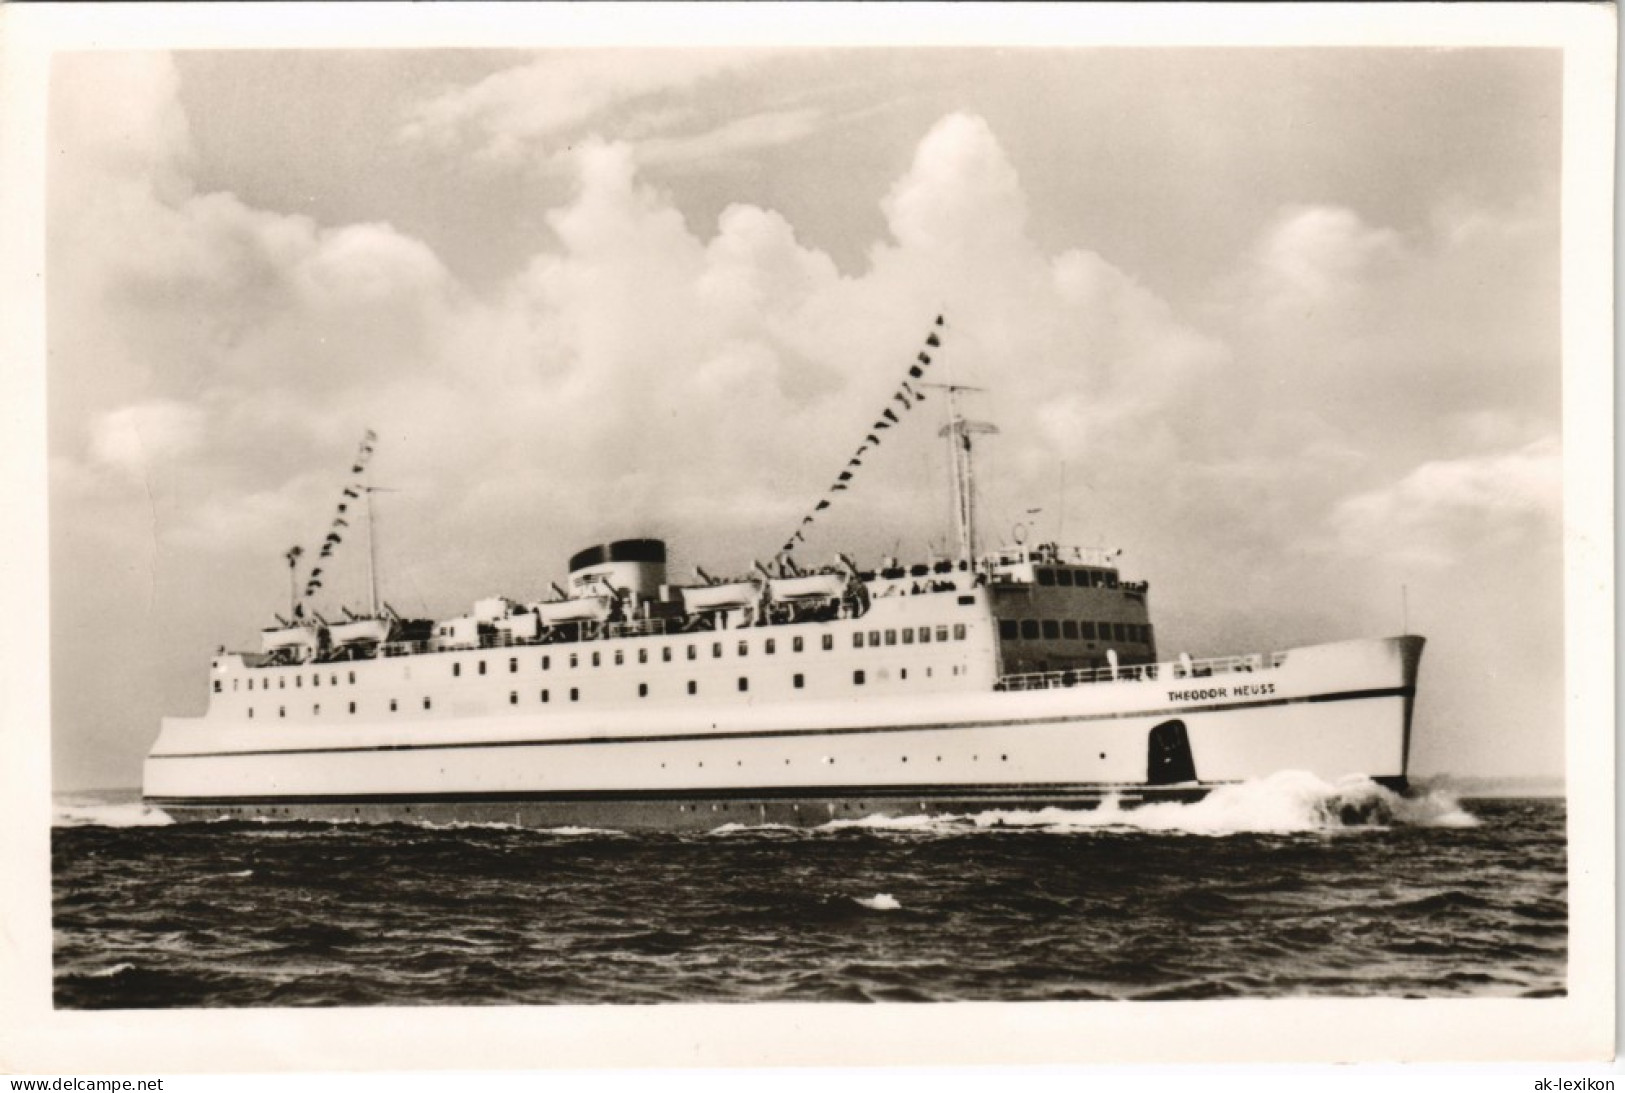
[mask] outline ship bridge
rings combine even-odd
[[[1148,583],[1123,581],[1114,563],[1117,553],[1078,547],[1063,548],[1053,542],[1030,548],[1003,549],[987,555],[985,561],[993,615],[997,626],[1001,675],[1103,669],[1154,663],[1156,659],[1155,635],[1149,618]]]

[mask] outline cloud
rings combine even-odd
[[[659,94],[688,90],[758,62],[758,56],[741,50],[668,49],[631,51],[595,50],[548,54],[529,63],[493,74],[473,86],[444,92],[415,108],[401,130],[402,138],[443,149],[474,145],[481,157],[509,163],[523,156],[542,158],[559,148],[559,139],[622,107],[639,104]]]
[[[791,110],[768,111],[733,119],[711,130],[684,136],[655,136],[638,142],[637,155],[640,164],[651,167],[690,166],[711,167],[734,160],[742,152],[794,143],[812,134],[822,127],[826,120],[822,111],[810,107]]]
[[[1547,437],[1511,451],[1423,463],[1394,484],[1345,499],[1332,513],[1331,526],[1345,552],[1356,555],[1384,555],[1403,562],[1432,567],[1446,567],[1487,548],[1515,548],[1521,545],[1552,547],[1561,516],[1562,490],[1561,448],[1557,437]]]
[[[156,464],[174,462],[196,453],[203,444],[205,419],[200,407],[159,399],[121,408],[100,416],[91,426],[90,455],[97,463],[133,479],[144,479],[150,467]]]

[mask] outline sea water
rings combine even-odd
[[[241,822],[175,823],[129,794],[60,800],[53,836],[55,1004],[68,1008],[544,1004],[685,1002],[1162,999],[1303,996],[1553,996],[1565,991],[1567,950],[1564,807],[1560,799],[1457,800],[1438,789],[1402,798],[1361,779],[1334,785],[1289,771],[1184,804],[840,821],[812,830],[727,825],[705,834],[635,834],[577,828],[538,831],[500,826]]]

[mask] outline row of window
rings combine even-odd
[[[303,688],[306,677],[301,673],[291,677],[285,676],[275,677],[278,689],[286,689],[288,678],[292,679],[295,688]],[[242,683],[246,682],[246,689],[251,691],[256,689],[256,680],[253,676],[245,678],[232,678],[232,688],[235,692]],[[314,688],[322,686],[322,673],[315,672],[310,675],[310,686]],[[258,679],[260,690],[271,690],[272,682],[271,676]],[[340,686],[340,674],[332,671],[329,675],[329,686]],[[356,684],[356,673],[352,670],[345,673],[348,684]],[[216,679],[213,684],[213,691],[220,694],[223,690],[223,681]]]
[[[1036,574],[1038,584],[1042,586],[1079,587],[1099,587],[1116,588],[1118,584],[1117,574],[1104,571],[1038,568]]]
[[[852,672],[852,685],[857,686],[867,685],[867,670],[857,669]],[[740,675],[735,683],[738,693],[748,693],[750,689],[749,677]],[[791,678],[794,689],[803,689],[806,684],[805,673],[794,673]],[[568,702],[580,702],[581,692],[580,687],[569,687],[568,692]],[[697,681],[689,680],[686,684],[686,694],[693,697],[699,693]],[[539,691],[539,702],[551,703],[551,688],[544,688]],[[522,696],[518,690],[509,691],[509,705],[519,705]],[[649,696],[649,684],[641,681],[638,685],[638,697],[643,698]],[[399,711],[399,699],[388,699],[388,708],[391,713]],[[432,710],[432,699],[428,696],[421,698],[422,710]],[[357,711],[357,703],[351,700],[347,705],[347,712],[354,715]],[[284,719],[287,715],[287,706],[278,706],[277,716]],[[908,668],[900,668],[899,679],[905,681],[909,678]],[[312,706],[313,715],[320,716],[322,707],[319,703]],[[256,713],[253,707],[248,707],[246,716],[253,719]],[[960,666],[952,666],[953,675],[960,675]],[[934,669],[926,667],[926,676],[931,677]]]
[[[1099,622],[1070,619],[1059,620],[1051,619],[1000,619],[1000,640],[1009,641],[1023,640],[1068,641],[1082,640],[1150,644],[1152,628],[1149,624]]]
[[[910,627],[854,632],[853,639],[854,648],[920,644],[967,639],[966,623],[947,625]],[[580,667],[583,656],[587,656],[591,667],[602,667],[604,653],[599,649],[585,654],[578,651],[568,653],[568,667],[574,669]],[[298,673],[291,676],[278,676],[275,683],[279,689],[286,689],[289,677],[296,689],[304,686],[305,674]],[[767,637],[760,642],[763,655],[775,655],[778,650],[777,638]],[[711,641],[710,646],[711,657],[718,660],[724,656],[727,641]],[[748,639],[737,639],[736,656],[750,656],[752,642]],[[685,660],[694,661],[700,658],[699,644],[690,642],[686,645]],[[799,653],[805,650],[804,635],[791,637],[790,652]],[[674,660],[674,647],[667,645],[660,648],[660,661],[668,664]],[[636,663],[644,664],[650,661],[650,648],[643,646],[635,651]],[[831,651],[834,647],[834,634],[824,633],[821,637],[821,649]],[[627,650],[617,649],[612,652],[613,664],[622,666],[626,661]],[[507,657],[509,674],[519,672],[520,657]],[[487,660],[481,659],[473,663],[477,675],[487,675]],[[551,670],[552,654],[544,654],[540,659],[541,671]],[[451,665],[453,678],[463,675],[463,663],[459,661]],[[310,675],[311,687],[321,687],[322,673],[316,672]],[[261,678],[258,689],[269,690],[272,678]],[[255,690],[256,679],[249,677],[246,681],[248,690]],[[339,685],[339,673],[332,673],[330,677],[332,686]],[[213,690],[219,694],[223,689],[222,681],[216,679]],[[348,683],[355,684],[355,671],[348,671]],[[237,690],[241,680],[233,678],[232,689]]]

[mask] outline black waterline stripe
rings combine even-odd
[[[1315,703],[1412,696],[1415,688],[1404,687],[1340,692],[1299,697],[1261,700],[1200,707],[1184,706],[1113,713],[1073,715],[967,723],[958,722],[895,726],[701,733],[675,733],[617,737],[577,737],[552,740],[509,740],[254,750],[200,753],[170,753],[148,756],[151,760],[430,750],[452,750],[476,748],[543,747],[690,741],[720,741],[783,737],[811,737],[946,730],[960,730],[1086,721],[1119,720],[1131,717],[1159,717]]]
[[[822,800],[834,797],[858,798],[945,799],[1097,799],[1114,793],[1134,797],[1202,794],[1222,783],[1152,786],[1144,783],[1052,784],[1011,783],[968,785],[832,785],[656,790],[652,789],[467,792],[226,797],[146,797],[143,802],[158,807],[270,804],[390,804],[559,802],[604,801],[628,802],[780,800]]]

